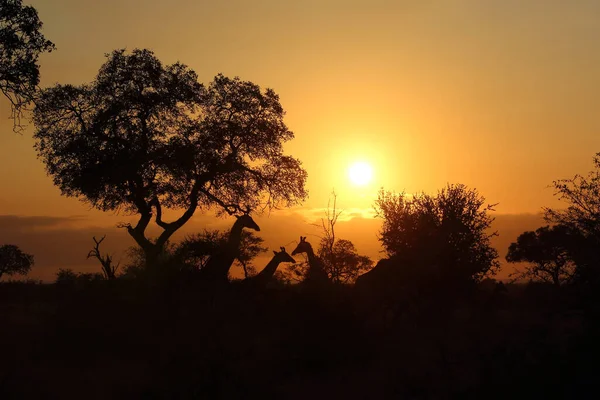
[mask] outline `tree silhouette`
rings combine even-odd
[[[15,274],[25,275],[30,271],[32,266],[34,263],[34,257],[31,255],[23,252],[16,245],[4,245],[0,247],[0,279],[5,274],[11,276]]]
[[[459,184],[445,186],[435,197],[424,193],[417,194],[410,198],[404,193],[397,194],[381,190],[375,204],[376,214],[384,220],[379,239],[388,255],[403,264],[420,266],[420,268],[434,268],[429,272],[437,274],[440,279],[449,283],[453,282],[478,281],[489,275],[494,274],[499,267],[497,251],[490,245],[490,238],[497,233],[489,231],[493,219],[488,213],[493,210],[493,205],[485,205],[485,199],[475,190]]]
[[[576,265],[576,279],[582,281],[600,283],[600,255],[597,250],[600,246],[600,152],[593,157],[594,168],[586,176],[576,175],[571,179],[554,180],[553,185],[556,195],[568,205],[566,209],[560,209],[544,208],[545,214],[545,219],[549,222],[566,226],[570,229],[579,233],[578,240],[573,242],[570,249],[571,257]]]
[[[119,49],[110,54],[93,82],[83,86],[60,85],[44,90],[34,110],[36,148],[54,182],[65,195],[78,198],[103,211],[122,211],[140,216],[136,225],[123,225],[145,253],[148,262],[153,263],[171,236],[191,218],[197,208],[207,209],[215,206],[219,214],[226,213],[233,214],[252,209],[270,209],[299,203],[308,195],[305,189],[306,173],[297,159],[283,154],[283,143],[294,137],[283,121],[284,113],[277,94],[271,89],[263,91],[254,83],[218,75],[207,88],[198,83],[196,73],[180,62],[164,67],[151,51],[135,49],[130,55]],[[146,236],[146,229],[153,219],[162,231],[154,241]],[[173,222],[163,221],[163,208],[184,210]]]
[[[571,281],[575,271],[575,266],[569,253],[569,249],[574,239],[574,235],[568,227],[563,225],[559,225],[551,227],[547,226],[538,229],[534,232],[530,231],[523,233],[517,238],[517,242],[510,245],[506,260],[511,263],[518,262],[526,262],[530,264],[524,269],[513,274],[517,279],[524,278],[546,282],[550,282],[557,286]]]
[[[210,257],[218,253],[220,249],[226,245],[229,236],[229,232],[216,230],[204,230],[202,233],[191,235],[187,237],[175,247],[174,252],[175,259],[187,266],[199,270],[205,267]],[[251,261],[260,254],[269,250],[263,246],[264,240],[253,233],[254,232],[243,230],[241,236],[241,241],[239,250],[236,256],[236,261],[243,269],[246,278],[255,274],[255,269]]]
[[[41,31],[42,23],[38,17],[37,11],[31,6],[24,6],[21,0],[0,0],[0,90],[6,98],[10,101],[12,109],[12,117],[16,127],[20,126],[21,108],[32,100],[36,92],[39,81],[39,68],[38,61],[39,55],[45,52],[51,52],[55,47],[53,43],[45,39]]]

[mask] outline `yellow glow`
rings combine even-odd
[[[352,183],[358,186],[363,186],[367,184],[371,181],[373,174],[372,167],[368,163],[364,162],[355,162],[350,166],[348,171],[348,175]]]

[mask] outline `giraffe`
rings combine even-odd
[[[358,290],[365,291],[373,289],[379,284],[382,284],[389,280],[388,276],[393,268],[393,263],[388,259],[381,259],[372,269],[362,274],[356,278],[354,286]]]
[[[285,262],[290,262],[295,263],[296,261],[286,252],[285,247],[280,247],[280,252],[273,251],[274,255],[270,262],[266,265],[264,269],[255,276],[249,278],[243,281],[265,287],[272,278],[280,263]]]
[[[327,272],[325,270],[324,265],[321,259],[316,256],[312,247],[310,243],[306,241],[306,237],[301,236],[300,241],[295,250],[291,254],[292,256],[301,253],[306,253],[308,257],[309,264],[309,268],[307,272],[306,277],[304,281],[308,283],[312,283],[321,284],[330,282]]]
[[[206,265],[201,271],[202,276],[209,280],[216,280],[222,282],[228,282],[228,276],[229,270],[239,252],[242,230],[245,228],[252,229],[260,232],[260,228],[247,212],[240,216],[236,216],[236,220],[232,227],[226,244],[218,253],[210,257]]]

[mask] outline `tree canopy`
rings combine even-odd
[[[0,246],[0,279],[4,274],[8,275],[12,275],[16,274],[25,275],[30,271],[34,263],[34,257],[31,255],[24,252],[17,246],[8,244]]]
[[[0,90],[6,98],[10,101],[16,126],[18,125],[23,106],[33,99],[40,78],[38,61],[40,54],[54,50],[54,44],[45,38],[41,32],[42,24],[35,9],[31,6],[24,6],[21,0],[0,0]]]
[[[270,89],[263,90],[255,83],[219,75],[206,87],[198,82],[196,73],[181,63],[164,66],[150,50],[135,49],[130,54],[123,50],[117,50],[108,55],[95,80],[89,84],[79,86],[59,85],[43,90],[34,110],[36,149],[48,172],[64,195],[78,198],[103,211],[122,211],[140,216],[136,226],[125,225],[129,233],[148,255],[159,252],[174,232],[186,223],[198,208],[205,210],[215,207],[218,213],[236,214],[244,210],[269,209],[297,204],[306,198],[305,182],[307,175],[299,160],[283,154],[283,143],[294,137],[283,121],[285,112],[276,93]],[[146,235],[146,229],[153,218],[163,232],[152,241]],[[178,218],[170,222],[163,220],[163,208],[183,210]]]
[[[485,205],[485,199],[475,190],[459,184],[446,186],[434,196],[423,193],[410,197],[403,193],[398,194],[381,190],[375,204],[376,214],[384,220],[379,239],[389,257],[406,264],[418,266],[423,269],[432,268],[438,273],[440,278],[446,281],[469,280],[480,280],[487,275],[494,274],[499,267],[497,251],[491,246],[490,240],[496,233],[490,230],[493,219],[488,213],[493,210],[493,205]]]

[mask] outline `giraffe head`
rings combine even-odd
[[[285,247],[280,247],[281,252],[273,251],[274,255],[274,259],[280,263],[283,262],[289,262],[294,263],[297,261],[286,252]]]
[[[260,228],[248,213],[245,213],[240,216],[236,216],[237,220],[237,223],[241,224],[244,228],[252,229],[256,231],[260,231]]]
[[[300,236],[300,241],[296,248],[291,254],[292,256],[301,253],[308,253],[312,251],[312,247],[310,243],[306,242],[306,237],[305,237]]]

